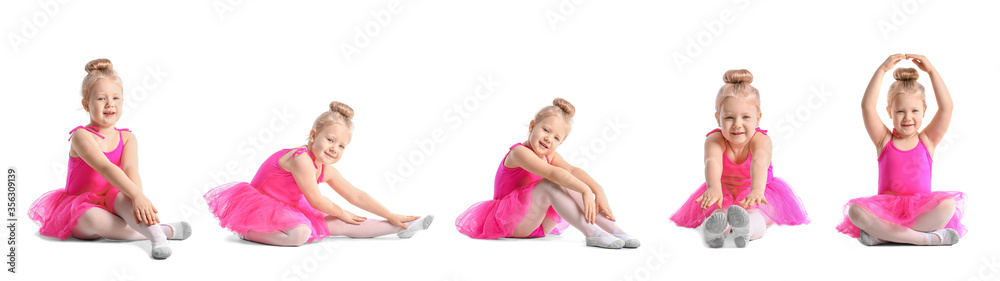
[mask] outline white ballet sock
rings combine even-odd
[[[728,208],[727,217],[729,225],[732,226],[732,236],[734,236],[734,241],[738,248],[742,248],[746,246],[752,233],[751,234],[750,221],[750,217],[747,211],[743,208],[737,205],[732,205]]]
[[[396,234],[400,238],[409,238],[413,236],[417,232],[429,228],[433,220],[434,216],[432,215],[427,215],[411,222],[403,223],[407,225],[407,229],[401,231]]]
[[[870,246],[874,246],[884,244],[888,242],[886,241],[873,236],[862,230],[858,239],[863,245]]]
[[[625,248],[638,248],[640,245],[640,241],[636,238],[624,232],[619,229],[615,229],[612,233],[612,235],[624,241],[625,242],[623,246]]]
[[[595,226],[592,225],[595,229],[594,233],[586,238],[586,245],[596,247],[614,249],[619,249],[625,246],[625,241],[617,237],[606,232]]]
[[[721,210],[716,210],[705,220],[703,228],[704,235],[705,240],[709,247],[714,248],[719,248],[723,246],[724,242],[723,238],[726,229],[728,225],[726,213]]]
[[[958,232],[950,228],[945,228],[929,232],[927,232],[927,245],[945,245],[949,246],[955,244],[959,241],[959,237]]]
[[[160,224],[163,228],[163,232],[165,233],[169,240],[182,240],[186,239],[191,236],[191,232],[192,233],[190,224],[187,222],[181,221],[183,222],[176,222],[172,223]]]
[[[158,225],[147,226],[147,230],[150,232],[151,236],[150,238],[152,249],[151,253],[153,258],[158,259],[165,259],[172,255],[172,251],[168,242],[162,226]]]

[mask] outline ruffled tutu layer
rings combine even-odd
[[[484,201],[476,203],[456,218],[456,226],[459,232],[477,239],[495,239],[512,236],[516,227],[523,219],[529,210],[532,201],[531,194],[537,183],[536,181],[509,193],[501,199]],[[546,219],[557,222],[557,226],[548,233],[560,235],[569,225],[567,221],[562,220],[550,205],[546,214]],[[541,237],[546,236],[540,226],[536,231],[526,238]]]
[[[765,186],[764,195],[768,204],[755,206],[748,209],[759,209],[761,213],[779,225],[797,225],[809,223],[809,219],[801,200],[794,193],[790,186],[782,179],[776,177]],[[707,190],[707,185],[703,183],[670,218],[679,226],[693,228],[700,226],[705,219],[716,209],[717,205],[711,207],[704,210],[701,209],[701,203],[694,201]],[[750,188],[748,187],[740,190],[734,198],[728,190],[723,190],[723,211],[731,205],[738,205],[750,192]]]
[[[954,198],[956,208],[954,214],[945,227],[955,229],[962,237],[968,230],[960,221],[964,213],[966,196],[963,192],[951,191],[934,191],[925,193],[918,193],[910,195],[893,195],[885,194],[851,199],[844,207],[844,221],[837,226],[837,230],[852,237],[857,238],[860,234],[860,229],[853,224],[847,215],[850,205],[857,204],[874,215],[884,220],[907,227],[912,227],[917,216],[937,206],[943,199]]]
[[[49,191],[33,202],[28,211],[29,218],[41,226],[39,230],[40,234],[64,240],[71,236],[80,216],[91,208],[100,208],[115,215],[114,202],[119,190],[111,187],[104,195],[88,192],[75,195],[67,193],[65,189],[60,189]]]
[[[308,225],[312,230],[309,242],[322,239],[329,236],[329,231],[324,218],[325,214],[310,206],[303,196],[296,204],[287,204],[261,193],[247,182],[233,182],[214,188],[204,195],[210,210],[219,220],[221,226],[243,236],[250,230],[264,233],[290,229],[300,225]]]

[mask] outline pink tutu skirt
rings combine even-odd
[[[243,236],[250,230],[264,233],[290,229],[300,225],[307,225],[312,229],[311,238],[307,241],[312,242],[329,236],[329,230],[324,218],[325,214],[310,206],[303,196],[296,204],[284,203],[261,193],[247,182],[233,182],[214,188],[204,195],[210,210],[219,220],[221,226]]]
[[[934,191],[923,193],[917,193],[910,195],[895,195],[885,194],[852,199],[844,206],[844,221],[837,226],[837,230],[852,237],[856,238],[860,236],[860,229],[853,224],[847,214],[850,204],[857,204],[877,217],[893,223],[908,227],[912,226],[916,217],[925,212],[934,208],[943,200],[950,198],[954,199],[956,207],[954,214],[945,227],[955,229],[962,237],[968,230],[960,221],[964,213],[965,203],[965,193],[953,191]]]
[[[114,207],[115,199],[119,192],[118,188],[111,188],[103,195],[87,192],[75,195],[67,193],[65,189],[60,189],[49,191],[33,202],[28,211],[29,218],[40,225],[40,234],[64,240],[71,236],[80,216],[91,208],[100,208],[115,215]]]
[[[456,218],[456,226],[459,232],[477,239],[495,239],[512,236],[516,227],[523,219],[529,210],[532,201],[531,194],[537,182],[533,182],[509,193],[501,199],[484,201],[476,203]],[[569,226],[568,222],[562,220],[550,205],[546,214],[546,219],[557,222],[557,226],[548,233],[559,235]],[[534,232],[527,237],[519,238],[531,238],[542,237],[546,235],[542,226],[539,226]]]
[[[764,195],[768,203],[749,208],[748,210],[759,209],[761,213],[779,225],[797,225],[809,223],[809,219],[801,200],[796,196],[789,185],[780,178],[775,177],[765,186]],[[716,209],[718,205],[702,210],[700,202],[694,201],[707,190],[707,185],[703,183],[670,218],[679,226],[693,228],[700,226],[705,219]],[[732,193],[724,188],[723,193],[723,211],[731,205],[738,205],[750,192],[750,187],[737,189],[737,196],[733,197]]]

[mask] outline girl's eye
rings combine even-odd
[[[743,119],[749,119],[749,116],[743,116]]]
[[[897,113],[902,113],[905,111],[899,110],[901,111],[897,111]]]
[[[913,110],[914,113],[918,112],[918,110]]]
[[[553,138],[557,141],[558,141],[561,139],[558,137]]]
[[[548,133],[550,131],[547,129],[543,129],[544,132]]]
[[[112,98],[115,100],[119,100],[121,98],[117,97]]]
[[[330,138],[327,138],[328,142],[332,143],[334,141]]]
[[[724,119],[733,119],[733,117],[727,117]]]
[[[342,145],[338,146],[342,149],[345,149],[346,147]]]

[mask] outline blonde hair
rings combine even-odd
[[[758,90],[754,87],[750,85],[753,81],[753,77],[752,73],[745,69],[741,69],[737,70],[729,70],[724,74],[723,79],[726,84],[721,87],[717,95],[715,110],[718,114],[721,109],[722,103],[728,98],[739,98],[739,99],[752,101],[760,113],[760,99]]]
[[[85,67],[87,74],[83,80],[81,94],[84,100],[88,100],[93,92],[93,88],[97,81],[101,79],[108,79],[120,87],[122,87],[122,82],[116,71],[113,70],[113,66],[110,60],[101,58],[93,60],[87,63]]]
[[[536,123],[540,122],[544,119],[551,116],[558,116],[562,118],[566,121],[567,127],[569,130],[572,118],[575,114],[575,107],[569,102],[564,99],[560,98],[555,98],[550,106],[543,107],[535,116],[534,121]]]
[[[893,76],[896,81],[891,84],[888,91],[887,100],[890,106],[894,98],[900,94],[906,93],[907,94],[918,94],[926,107],[925,89],[921,84],[917,82],[919,75],[916,69],[912,68],[898,68],[894,71]]]
[[[343,103],[336,101],[332,101],[329,106],[330,110],[327,111],[318,116],[315,121],[312,129],[318,132],[322,130],[326,127],[333,124],[341,124],[346,126],[353,131],[353,123],[351,120],[354,115],[353,109],[349,106]],[[312,137],[310,137],[310,145],[311,143]]]

